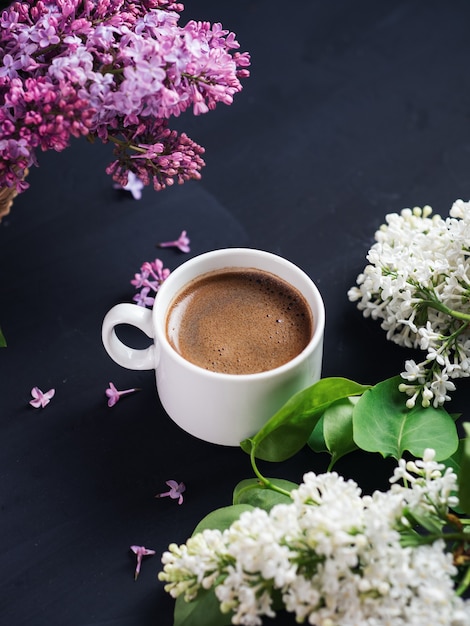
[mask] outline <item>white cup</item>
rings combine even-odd
[[[237,446],[244,439],[254,435],[264,424],[292,395],[319,380],[321,373],[325,316],[323,300],[315,284],[300,268],[279,256],[263,251],[245,248],[233,248],[212,251],[190,259],[173,271],[160,287],[152,310],[130,303],[118,304],[109,311],[103,320],[102,337],[106,351],[115,362],[128,369],[139,370],[155,369],[158,395],[166,412],[183,430],[205,441],[222,445]],[[312,338],[304,350],[290,361],[274,369],[252,374],[227,374],[206,370],[184,359],[170,344],[166,336],[166,319],[168,310],[175,296],[189,283],[202,274],[229,267],[238,268],[255,268],[276,275],[293,286],[302,293],[311,309],[314,325]],[[125,345],[116,334],[115,329],[120,323],[135,326],[155,341],[146,349],[136,349]]]

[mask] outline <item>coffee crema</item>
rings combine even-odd
[[[166,322],[166,335],[173,348],[185,359],[202,368],[216,372],[231,374],[250,374],[270,370],[285,364],[303,351],[312,338],[314,321],[311,310],[305,298],[296,288],[277,276],[266,271],[252,268],[225,268],[207,273],[191,281],[173,300],[168,310]]]

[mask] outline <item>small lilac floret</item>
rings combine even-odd
[[[108,399],[108,406],[113,407],[119,400],[123,395],[127,395],[135,392],[140,390],[137,388],[135,388],[119,391],[111,381],[108,387],[105,392]]]
[[[31,391],[31,395],[35,398],[28,403],[35,408],[44,408],[50,401],[55,394],[55,389],[53,388],[48,391],[44,393],[37,387],[33,387]]]
[[[158,246],[163,248],[164,247],[177,247],[181,251],[185,253],[190,252],[190,240],[187,235],[187,231],[183,230],[177,240],[159,243]]]
[[[186,485],[182,482],[178,483],[173,480],[169,480],[165,483],[170,487],[169,491],[158,494],[156,494],[155,498],[169,497],[172,499],[177,499],[180,506],[183,502],[183,493],[186,489]]]
[[[140,179],[131,171],[128,171],[128,181],[124,186],[118,183],[116,183],[113,185],[115,189],[121,189],[130,192],[135,200],[140,200],[142,196],[142,190],[144,185]]]
[[[137,562],[134,577],[136,581],[140,572],[142,560],[143,556],[151,556],[156,554],[155,550],[148,549],[143,546],[132,545],[130,548],[137,557]]]
[[[133,298],[133,300],[138,306],[149,307],[153,306],[155,300],[153,296],[148,295],[150,291],[150,287],[143,287]]]

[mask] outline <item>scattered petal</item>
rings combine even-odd
[[[136,581],[140,571],[143,556],[149,556],[157,554],[154,550],[148,549],[143,546],[132,545],[130,548],[137,557],[137,561],[134,578]]]
[[[178,504],[182,504],[183,500],[183,493],[186,489],[186,485],[182,482],[178,483],[173,480],[169,480],[165,483],[170,487],[169,491],[158,494],[156,494],[155,498],[169,497],[172,499],[178,499]]]
[[[33,398],[29,403],[32,406],[36,408],[44,408],[50,401],[55,394],[55,389],[53,388],[48,391],[44,393],[37,387],[32,387],[31,394]]]
[[[157,245],[160,247],[177,247],[181,251],[185,253],[190,252],[190,240],[187,235],[187,231],[183,230],[177,240],[165,242],[162,242]]]
[[[140,390],[139,388],[135,388],[119,391],[111,381],[108,387],[105,392],[108,399],[108,406],[111,407],[115,405],[119,400],[121,396],[129,394]]]

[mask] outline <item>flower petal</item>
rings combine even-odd
[[[28,403],[35,408],[40,408],[40,407],[44,408],[49,403],[51,398],[55,395],[55,389],[51,389],[44,393],[37,387],[33,387],[31,391],[31,395],[35,398]]]
[[[44,394],[44,398],[45,398],[49,400],[53,398],[55,394],[55,390],[56,389],[52,388]]]
[[[31,391],[31,395],[35,398],[39,398],[42,396],[42,392],[40,391],[38,387],[33,387]]]

